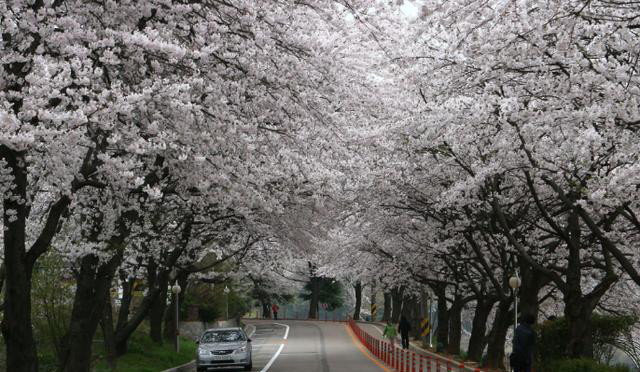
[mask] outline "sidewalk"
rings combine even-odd
[[[450,355],[440,354],[428,349],[422,348],[422,343],[418,340],[410,340],[410,345],[408,349],[420,355],[426,356],[444,363],[449,363],[460,371],[471,372],[480,370],[484,372],[505,372],[500,369],[492,369],[480,368],[478,363],[476,362],[460,360]],[[358,321],[358,325],[362,328],[368,330],[373,328],[378,332],[369,332],[373,337],[381,341],[385,341],[382,337],[382,330],[386,324],[379,322],[374,322]],[[396,342],[396,348],[398,348],[398,344]]]

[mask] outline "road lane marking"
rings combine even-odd
[[[253,331],[252,332],[247,334],[247,337],[250,337],[256,332],[257,328],[255,325],[250,324],[245,328],[253,327]],[[246,333],[246,328],[245,331]]]
[[[379,328],[378,327],[378,326],[372,324],[371,327],[372,325],[374,329],[375,328],[381,335],[384,335],[383,331]]]
[[[277,351],[270,360],[260,372],[264,372],[268,371],[268,370],[275,361],[278,356],[279,356],[281,352],[284,347],[284,343],[283,345],[282,343]]]
[[[283,339],[285,339],[286,340],[288,336],[290,327],[288,325],[279,323],[275,323],[273,324],[279,325],[285,327],[286,327],[285,335],[284,335]]]
[[[378,366],[382,369],[387,372],[391,372],[393,371],[389,369],[376,358],[371,355],[364,347],[356,337],[352,330],[351,329],[348,325],[344,325],[348,333],[351,337],[352,341],[357,348],[368,358]]]

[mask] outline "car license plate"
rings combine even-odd
[[[214,360],[227,360],[231,361],[233,359],[230,356],[226,355],[214,355],[212,356]]]

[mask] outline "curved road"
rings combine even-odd
[[[367,352],[344,323],[313,321],[296,321],[246,320],[247,332],[252,340],[253,350],[253,371],[263,372],[392,372]]]

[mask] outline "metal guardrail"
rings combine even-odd
[[[348,322],[349,326],[360,341],[372,354],[388,366],[398,372],[483,372],[487,370],[476,367],[465,366],[464,362],[457,362],[441,357],[430,355],[426,355],[403,349],[391,346],[391,343],[384,341],[372,336],[368,333],[361,329],[355,321],[349,320]]]

